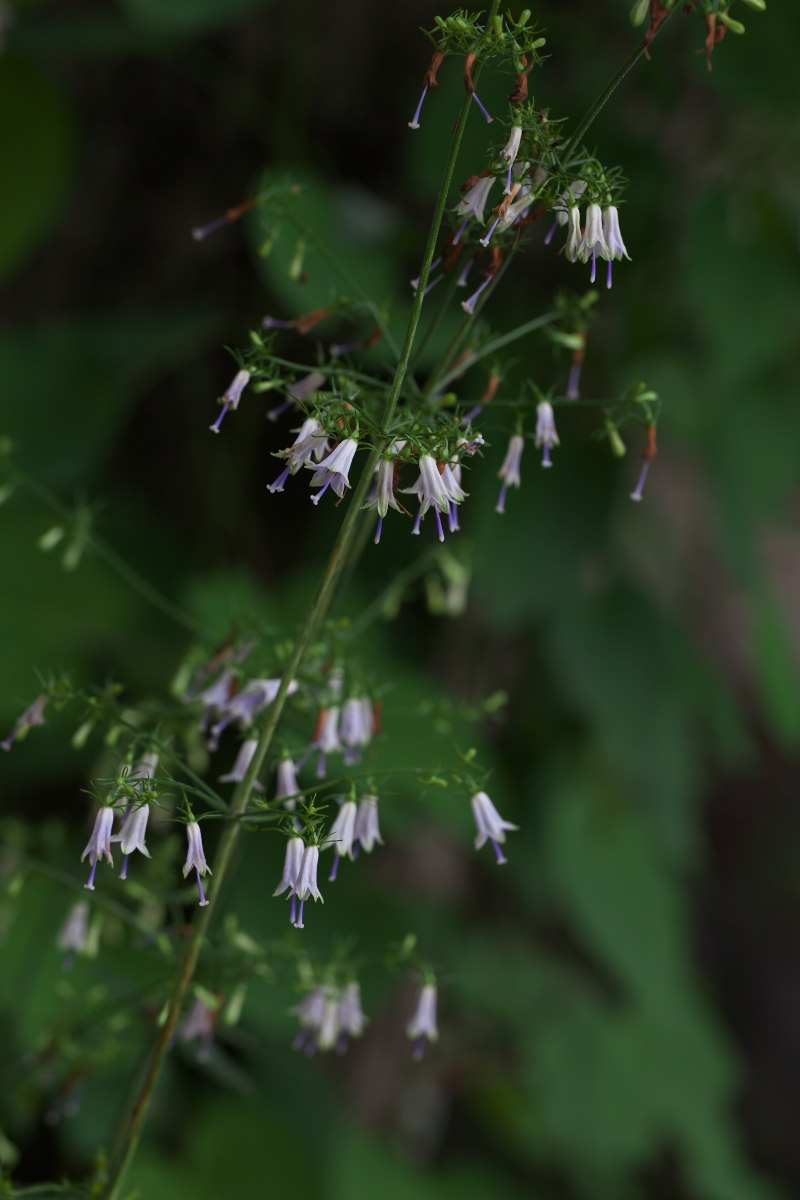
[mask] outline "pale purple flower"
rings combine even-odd
[[[18,740],[22,740],[31,728],[44,725],[44,711],[48,698],[44,695],[40,695],[22,714],[17,720],[11,733],[4,741],[0,742],[0,748],[10,751],[13,744]]]
[[[335,854],[329,881],[335,881],[340,860],[345,855],[352,860],[354,856],[353,847],[354,847],[357,806],[354,800],[348,800],[343,802],[327,836],[324,848],[333,847]]]
[[[329,451],[329,443],[323,427],[316,418],[308,418],[303,422],[292,445],[277,455],[286,459],[287,465],[275,482],[266,487],[271,493],[282,492],[289,476],[295,474],[313,458],[319,463]]]
[[[355,825],[354,842],[366,852],[370,853],[376,844],[383,844],[379,826],[378,811],[378,797],[373,795],[364,795],[359,802]]]
[[[502,865],[507,862],[499,846],[506,841],[505,831],[516,831],[518,827],[506,821],[501,817],[488,795],[484,792],[479,792],[471,798],[472,810],[478,832],[475,841],[475,848],[479,849],[489,840],[495,851],[498,864]]]
[[[244,740],[241,744],[231,771],[219,778],[219,782],[230,782],[239,783],[244,780],[250,767],[258,745],[258,739],[252,738]],[[257,779],[254,783],[255,790],[263,791],[263,786]]]
[[[111,833],[114,817],[114,809],[110,804],[100,808],[96,816],[92,834],[81,856],[81,862],[88,856],[91,864],[91,872],[88,882],[83,886],[88,890],[95,890],[94,880],[98,861],[104,857],[113,867],[113,860],[111,852]]]
[[[495,175],[489,175],[481,178],[466,192],[454,210],[457,215],[463,215],[467,214],[474,217],[483,225],[485,219],[484,212],[488,197],[495,180]]]
[[[216,750],[221,733],[235,720],[241,729],[247,729],[264,708],[273,702],[278,695],[282,681],[279,677],[270,679],[254,679],[233,696],[216,706],[219,719],[211,729],[208,744],[210,750]],[[292,680],[289,685],[287,695],[293,695],[298,689],[297,681]]]
[[[412,532],[419,533],[419,524],[429,508],[433,507],[436,517],[439,539],[444,541],[444,532],[442,527],[440,513],[449,513],[451,504],[460,504],[466,495],[458,484],[447,464],[439,465],[434,457],[426,454],[421,456],[419,462],[420,474],[414,485],[402,491],[419,497],[420,507],[416,523]]]
[[[591,283],[595,283],[596,273],[596,261],[598,256],[606,260],[609,258],[609,251],[604,238],[602,212],[599,204],[593,203],[588,205],[586,212],[586,219],[584,232],[578,252],[580,259],[584,262],[591,260],[592,267],[590,278]]]
[[[615,259],[630,258],[621,235],[619,224],[618,211],[615,206],[609,205],[603,212],[603,234],[608,253],[607,284],[608,289],[612,286],[612,264]]]
[[[374,732],[374,721],[372,705],[367,697],[349,698],[343,705],[338,735],[345,748],[344,761],[349,765],[359,761],[364,747],[369,743]]]
[[[537,406],[537,421],[535,435],[535,447],[543,447],[542,466],[548,468],[552,466],[550,455],[551,448],[559,444],[552,405],[547,401],[542,400]]]
[[[305,844],[300,836],[295,836],[287,840],[282,878],[273,895],[277,896],[290,889],[291,900],[290,923],[294,925],[296,918],[296,896],[293,890],[298,879],[305,849]]]
[[[317,901],[324,902],[317,884],[317,875],[319,856],[319,847],[315,845],[309,845],[305,848],[296,879],[292,887],[292,894],[300,900],[300,904],[297,919],[294,923],[295,928],[304,928],[303,917],[305,901],[310,897]]]
[[[511,486],[519,488],[521,483],[520,468],[521,457],[524,447],[524,438],[518,434],[514,434],[510,439],[506,454],[499,473],[502,485],[495,511],[504,514],[507,489]]]
[[[318,391],[325,382],[326,378],[321,372],[313,371],[299,380],[291,384],[286,387],[286,393],[294,402],[299,403],[305,401],[313,392]]]
[[[155,752],[149,751],[142,754],[137,761],[130,773],[129,778],[131,781],[138,780],[148,780],[154,778],[156,773],[159,761],[159,755]]]
[[[176,1028],[175,1036],[180,1042],[198,1041],[197,1059],[202,1062],[207,1061],[210,1056],[214,1033],[218,1017],[218,1009],[210,1004],[198,994],[194,1000],[192,1007]]]
[[[222,405],[222,410],[218,418],[210,427],[211,431],[218,433],[227,411],[237,409],[241,396],[251,377],[247,370],[242,369],[236,375],[227,390],[217,402]]]
[[[193,868],[196,872],[198,888],[200,898],[198,906],[206,906],[209,902],[204,894],[201,876],[212,873],[206,862],[204,852],[200,827],[195,820],[186,823],[186,828],[188,848],[187,856],[182,872],[185,879]]]
[[[145,834],[150,810],[148,804],[144,803],[131,808],[125,816],[119,833],[110,838],[111,842],[120,842],[120,848],[124,857],[120,878],[124,880],[127,876],[128,861],[130,854],[137,850],[149,859],[150,854],[145,845]]]
[[[79,900],[73,904],[59,933],[56,942],[57,948],[65,952],[68,957],[64,967],[69,967],[75,954],[81,954],[85,952],[89,944],[90,904],[85,900]]]
[[[330,486],[339,497],[344,497],[345,490],[350,487],[348,475],[358,444],[355,439],[345,438],[316,467],[310,463],[306,464],[307,468],[314,470],[310,486],[322,488],[317,495],[312,496],[312,502],[317,504]]]
[[[297,1050],[305,1048],[305,1052],[310,1055],[314,1053],[317,1047],[317,1040],[331,989],[328,985],[320,985],[308,991],[299,1004],[289,1011],[297,1017],[300,1025],[300,1029],[293,1042],[293,1048]]]
[[[423,88],[419,101],[411,122],[408,123],[408,127],[413,130],[420,128],[420,124],[419,120],[423,104],[426,96],[429,89],[427,83]]]
[[[482,294],[495,277],[490,273],[486,273],[483,281],[472,295],[466,300],[461,302],[461,308],[469,315],[474,315],[476,304]]]
[[[510,194],[512,190],[512,177],[513,165],[519,151],[522,133],[522,128],[518,125],[514,125],[511,129],[509,139],[506,145],[500,153],[500,157],[506,160],[508,167],[507,181],[505,190],[505,194]]]
[[[338,733],[340,714],[340,706],[334,705],[321,711],[316,735],[312,743],[311,749],[319,751],[317,770],[317,778],[324,778],[326,772],[327,754],[340,752],[342,748]]]
[[[284,807],[291,811],[296,807],[296,798],[301,790],[298,783],[295,763],[289,757],[285,757],[279,762],[276,773],[276,789],[273,799],[275,803],[283,803]]]
[[[358,1037],[362,1035],[366,1022],[366,1018],[362,1008],[360,988],[357,981],[352,981],[340,991],[337,1016],[339,1029],[339,1035],[336,1047],[338,1053],[343,1053],[347,1047],[347,1042],[350,1037]]]
[[[437,1017],[437,986],[432,983],[425,983],[421,988],[416,1007],[406,1027],[406,1034],[414,1042],[413,1051],[413,1057],[416,1062],[423,1057],[425,1041],[435,1042],[438,1038]]]
[[[572,205],[568,213],[568,230],[565,248],[565,255],[569,262],[576,262],[580,254],[582,239],[582,235],[580,219],[580,208],[576,205]]]
[[[375,540],[375,544],[379,543],[382,531],[383,520],[387,514],[389,506],[398,511],[404,511],[401,504],[396,500],[395,485],[395,476],[397,464],[397,458],[381,458],[375,468],[376,478],[375,484],[367,500],[363,506],[366,509],[373,508],[377,511],[379,519]],[[403,440],[393,442],[390,453],[395,455],[401,452],[407,443]]]
[[[647,457],[643,462],[639,477],[635,489],[630,495],[630,499],[637,502],[641,501],[643,497],[643,490],[647,477],[652,459]]]
[[[550,243],[557,227],[565,225],[570,218],[570,208],[577,208],[577,202],[583,195],[587,187],[587,182],[583,180],[578,180],[571,184],[569,188],[563,192],[558,201],[552,208],[555,215],[555,221],[545,239],[545,245]]]

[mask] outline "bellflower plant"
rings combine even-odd
[[[550,108],[545,39],[528,10],[439,16],[425,35],[433,47],[410,130],[419,130],[423,102],[449,71],[461,98],[444,90],[435,103],[461,105],[441,122],[450,128],[425,245],[417,244],[418,259],[399,276],[407,310],[403,334],[386,295],[372,297],[350,263],[306,225],[306,184],[269,172],[255,195],[197,231],[196,243],[249,214],[267,260],[275,244],[285,253],[285,279],[271,301],[285,306],[245,336],[212,430],[251,396],[237,421],[250,439],[267,430],[268,453],[281,461],[247,526],[263,539],[265,572],[280,551],[265,549],[295,499],[286,482],[303,470],[316,506],[330,490],[338,500],[302,533],[303,550],[331,537],[305,602],[298,591],[269,604],[255,619],[217,604],[208,623],[164,597],[93,535],[91,506],[77,506],[74,514],[38,484],[28,490],[58,514],[39,542],[73,571],[89,547],[181,628],[180,661],[162,695],[142,695],[115,683],[79,688],[67,676],[48,680],[1,746],[17,754],[16,745],[48,710],[75,715],[74,746],[92,745],[94,761],[124,763],[113,780],[97,779],[90,794],[103,798],[81,860],[90,859],[86,890],[94,892],[98,862],[113,864],[112,843],[120,843],[125,879],[131,853],[151,860],[125,888],[75,904],[56,941],[62,950],[83,954],[94,906],[106,904],[122,932],[132,931],[130,953],[159,954],[144,998],[135,1002],[150,1043],[147,1068],[126,1100],[113,1155],[86,1190],[99,1200],[122,1200],[170,1047],[196,1040],[205,1059],[224,1054],[217,1032],[248,1018],[247,988],[263,987],[288,967],[301,997],[297,1048],[344,1051],[350,1039],[404,1035],[398,1000],[372,1010],[372,967],[382,963],[421,982],[406,1028],[415,1060],[438,1038],[435,972],[422,963],[415,933],[390,946],[362,946],[342,899],[349,886],[381,891],[402,886],[413,905],[415,880],[459,892],[474,850],[459,843],[458,820],[468,794],[476,831],[475,850],[489,843],[503,865],[506,835],[519,827],[504,819],[481,784],[489,769],[478,761],[486,718],[499,721],[502,687],[462,705],[443,695],[427,695],[412,670],[389,679],[375,629],[383,621],[424,600],[439,622],[435,639],[437,672],[445,622],[470,606],[471,556],[481,558],[480,505],[498,475],[502,486],[495,511],[504,513],[508,488],[519,489],[526,436],[542,450],[542,467],[573,455],[586,427],[573,414],[594,423],[598,453],[620,461],[630,446],[641,448],[641,475],[618,489],[638,503],[657,454],[658,395],[638,378],[617,392],[592,395],[596,366],[592,346],[613,344],[590,331],[608,291],[583,290],[585,264],[631,260],[620,230],[619,205],[638,203],[636,182],[602,159],[602,121],[587,144],[588,132],[636,61],[645,61],[675,2],[634,7],[636,20],[650,16],[649,32],[584,117],[568,121]],[[230,901],[229,885],[247,844],[258,861],[258,878],[276,879],[275,895],[289,899],[290,924],[303,930],[306,900],[324,901],[317,880],[321,850],[332,850],[332,881],[342,858],[363,857],[335,889],[310,939],[287,933],[275,906],[257,914],[258,930],[250,934]],[[200,899],[189,925],[179,911],[185,887],[176,892],[172,882],[179,823],[186,823],[185,879],[194,872]],[[514,274],[526,281],[526,310],[513,328],[494,329],[504,310],[494,299]],[[736,20],[721,0],[700,0],[707,57]],[[469,688],[515,655],[481,648],[480,622],[466,659]],[[323,260],[333,274],[307,312],[288,312]],[[447,975],[457,1010],[459,992],[457,949],[444,940],[435,953],[454,956]],[[201,821],[212,840],[216,885],[208,897]],[[408,791],[431,813],[434,840],[415,832],[424,815],[406,807]],[[209,479],[237,481],[236,447]],[[535,853],[533,825],[520,816],[523,858]],[[359,579],[359,560],[364,552],[375,560],[375,587]],[[202,454],[225,455],[236,439],[206,439]],[[554,505],[551,472],[530,482]],[[366,859],[382,843],[377,794],[392,848]],[[499,542],[513,531],[515,514],[493,526]],[[425,516],[436,537],[402,541],[408,533],[419,535]],[[359,978],[371,1011],[384,1012],[366,1027]],[[461,740],[468,723],[479,724],[475,748]],[[482,91],[495,71],[505,90]],[[264,395],[277,390],[281,402],[267,412]],[[104,981],[103,1008],[119,1018]],[[91,1013],[81,1013],[83,1028],[95,1029]],[[544,295],[545,280],[555,281],[555,297]],[[462,140],[469,121],[481,135]],[[403,282],[418,268],[412,295]],[[628,521],[645,514],[625,504]]]

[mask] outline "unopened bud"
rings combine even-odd
[[[640,26],[644,21],[650,9],[650,0],[636,0],[631,11],[630,16],[631,24],[635,27]]]
[[[60,526],[53,527],[40,537],[37,544],[40,550],[47,552],[55,548],[61,541],[65,534],[64,528]]]
[[[524,9],[521,13],[517,21],[517,27],[519,28],[523,27],[527,24],[531,17],[531,9]]]
[[[729,14],[723,12],[723,13],[718,14],[719,21],[734,33],[741,35],[746,32],[745,26],[740,22],[729,16]]]
[[[614,456],[620,458],[625,456],[627,449],[625,444],[616,426],[611,421],[607,421],[606,425],[611,451]]]
[[[766,0],[744,0],[742,1],[754,10],[762,12],[766,10]]]

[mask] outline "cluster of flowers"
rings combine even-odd
[[[359,982],[351,978],[342,985],[329,979],[308,990],[299,1003],[289,1011],[298,1019],[299,1028],[293,1042],[293,1048],[310,1056],[318,1051],[345,1054],[351,1039],[361,1037],[368,1021],[363,1009]],[[216,998],[198,994],[176,1031],[176,1040],[184,1042],[195,1041],[199,1043],[197,1058],[202,1061],[208,1060],[220,1011]],[[412,1055],[416,1062],[422,1058],[426,1042],[438,1041],[437,1010],[438,989],[435,983],[427,978],[420,989],[414,1010],[406,1026],[406,1033],[413,1043]]]
[[[361,1036],[367,1022],[361,1003],[360,985],[352,980],[342,987],[329,982],[323,983],[308,991],[299,1004],[290,1011],[298,1018],[300,1027],[292,1046],[310,1056],[316,1052],[334,1050],[341,1055],[346,1051],[350,1038]],[[433,1042],[438,1041],[437,1010],[437,985],[427,980],[421,987],[414,1010],[406,1026],[406,1033],[413,1043],[413,1058],[417,1061],[422,1057],[426,1041]]]
[[[310,898],[315,901],[323,901],[317,880],[320,850],[330,849],[335,853],[329,882],[336,880],[341,859],[346,857],[353,861],[362,849],[369,854],[377,844],[383,844],[380,832],[378,814],[378,797],[365,794],[358,803],[353,799],[343,800],[330,829],[322,842],[306,842],[300,835],[298,822],[295,835],[287,841],[282,877],[273,895],[278,896],[286,892],[291,900],[290,922],[295,928],[302,929],[305,901]]]
[[[419,536],[423,519],[432,511],[439,540],[445,540],[445,521],[450,534],[460,529],[458,509],[468,496],[462,485],[462,459],[473,455],[484,442],[481,434],[472,439],[459,438],[452,454],[445,458],[429,453],[421,453],[416,460],[419,474],[413,485],[398,488],[400,472],[409,461],[406,440],[395,440],[375,466],[375,482],[363,508],[375,510],[378,518],[374,541],[380,543],[385,518],[390,508],[411,516],[399,498],[407,494],[417,498],[418,506],[411,533]],[[286,481],[304,466],[312,469],[311,487],[319,488],[311,502],[318,503],[329,487],[340,499],[351,486],[349,475],[359,443],[356,437],[347,437],[330,446],[331,438],[318,418],[308,417],[303,422],[292,445],[277,454],[288,463],[268,490],[273,493],[283,491]],[[276,695],[278,680],[256,680],[240,693],[227,695],[235,677],[232,673],[220,676],[216,684],[201,694],[209,708],[209,719],[217,717],[211,728],[212,741],[234,720],[245,726]],[[543,448],[542,467],[552,467],[551,451],[559,442],[552,403],[543,399],[538,405],[534,440],[537,448]],[[512,436],[499,474],[503,487],[496,511],[503,513],[507,487],[520,487],[520,462],[525,437],[517,434]],[[240,376],[248,372],[240,372],[229,389],[230,394]]]

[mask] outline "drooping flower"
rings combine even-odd
[[[449,513],[451,504],[459,504],[467,497],[456,481],[446,463],[439,464],[432,455],[424,454],[419,459],[420,474],[417,480],[411,487],[402,490],[405,493],[417,495],[420,501],[420,508],[413,532],[419,534],[419,523],[430,508],[434,508],[437,524],[439,540],[444,541],[444,533],[440,513]]]
[[[378,811],[378,798],[374,795],[364,795],[359,802],[355,823],[354,844],[363,849],[367,853],[371,852],[376,844],[383,844],[379,826]]]
[[[475,848],[479,849],[489,840],[495,851],[498,864],[502,865],[507,862],[499,846],[506,841],[505,831],[516,831],[518,827],[504,820],[500,815],[488,795],[484,792],[479,792],[471,798],[472,810],[478,832],[475,841]]]
[[[65,969],[70,966],[76,954],[82,954],[88,950],[90,939],[90,906],[87,900],[79,900],[73,904],[59,933],[56,942],[57,948],[65,952]]]
[[[334,881],[337,875],[340,858],[347,856],[352,860],[354,856],[355,827],[357,812],[357,806],[354,800],[348,800],[343,802],[327,836],[325,843],[325,848],[332,847],[334,851],[334,861],[328,881]]]
[[[342,989],[339,996],[337,1017],[339,1029],[339,1035],[336,1045],[337,1052],[342,1053],[346,1050],[348,1039],[352,1037],[359,1037],[363,1032],[366,1022],[366,1017],[362,1009],[360,987],[357,981],[353,980]]]
[[[483,281],[472,295],[466,300],[461,302],[462,309],[469,315],[474,315],[474,313],[477,302],[484,291],[494,279],[494,274],[490,271],[484,273],[484,277]]]
[[[378,524],[374,541],[376,545],[380,542],[383,521],[390,507],[398,511],[405,511],[396,498],[396,481],[398,462],[396,457],[381,458],[375,468],[376,479],[375,484],[363,508],[374,508],[378,514]],[[406,444],[405,440],[398,440],[393,443],[389,452],[393,456],[399,454],[404,448]]]
[[[569,262],[576,262],[579,256],[582,242],[582,235],[580,219],[580,209],[576,204],[570,207],[568,214],[568,228],[567,239],[565,245],[565,255]]]
[[[148,804],[144,803],[130,809],[124,819],[119,833],[110,838],[111,842],[120,842],[120,848],[124,858],[120,878],[125,880],[127,876],[128,861],[130,854],[137,850],[149,859],[150,854],[145,845],[145,834],[150,810]]]
[[[139,780],[148,780],[154,778],[159,762],[159,756],[157,752],[149,751],[142,754],[136,762],[129,776],[130,781]]]
[[[312,497],[312,502],[317,504],[330,486],[339,497],[344,497],[345,490],[350,487],[348,475],[358,444],[355,439],[347,438],[342,441],[316,466],[311,463],[306,463],[306,467],[314,471],[310,486],[322,488],[316,495]]]
[[[249,371],[243,369],[238,372],[225,392],[218,402],[222,407],[219,417],[209,428],[215,433],[219,432],[223,419],[228,411],[237,409],[241,396],[251,377]]]
[[[512,190],[512,183],[513,165],[519,151],[522,133],[522,128],[518,125],[514,125],[511,129],[509,139],[506,145],[500,153],[500,157],[507,161],[508,167],[507,181],[505,191],[506,194],[510,194]]]
[[[324,902],[317,884],[317,875],[319,856],[319,845],[306,845],[296,879],[292,887],[292,892],[300,901],[299,911],[293,927],[303,929],[303,918],[305,901],[310,897],[317,901]]]
[[[557,227],[565,225],[569,219],[571,207],[577,207],[577,202],[583,195],[587,187],[587,182],[583,180],[575,180],[561,195],[558,201],[553,207],[555,220],[545,239],[545,245],[550,243]]]
[[[585,227],[578,253],[583,262],[591,261],[592,266],[590,278],[590,282],[594,284],[596,277],[596,261],[598,256],[604,259],[608,259],[609,251],[604,238],[602,212],[599,204],[593,203],[587,206]]]
[[[619,224],[618,209],[610,204],[603,212],[603,234],[608,253],[607,287],[612,288],[612,264],[615,259],[630,258],[621,235]]]
[[[182,872],[185,879],[193,868],[196,872],[199,895],[199,906],[206,906],[209,902],[206,897],[203,889],[202,880],[203,875],[212,873],[206,862],[200,827],[196,821],[192,820],[186,823],[187,842],[188,846],[187,857]]]
[[[468,215],[477,219],[482,225],[485,221],[484,212],[488,197],[496,178],[492,173],[478,179],[466,192],[455,208],[456,215]]]
[[[23,739],[31,728],[44,725],[44,711],[48,698],[44,695],[40,695],[22,714],[17,720],[13,730],[5,740],[0,742],[0,746],[3,750],[10,751],[13,744],[17,741]]]
[[[272,493],[282,492],[289,476],[295,474],[313,458],[319,463],[329,451],[329,443],[323,426],[314,418],[307,418],[298,431],[294,443],[286,449],[279,452],[278,456],[286,459],[287,465],[276,480],[266,488]]]
[[[641,502],[643,495],[643,489],[646,481],[652,459],[644,459],[640,472],[635,489],[630,495],[630,499],[637,502]]]
[[[308,991],[298,1005],[289,1011],[298,1018],[300,1029],[293,1042],[293,1048],[299,1050],[304,1048],[307,1054],[313,1054],[317,1046],[317,1036],[321,1025],[330,988],[326,985],[320,985]]]
[[[524,438],[518,434],[514,434],[510,439],[506,454],[499,473],[502,485],[495,511],[504,514],[507,489],[511,486],[519,488],[521,483],[520,468],[521,457],[524,447]]]
[[[372,704],[368,697],[352,697],[343,704],[339,729],[339,738],[345,749],[344,759],[346,764],[350,765],[359,761],[364,747],[370,742],[374,731],[374,720]]]
[[[210,731],[208,746],[211,751],[216,750],[221,734],[231,723],[236,722],[242,730],[249,728],[258,715],[276,699],[282,683],[280,678],[251,679],[242,689],[215,706],[219,718]],[[297,691],[298,685],[296,680],[292,680],[289,685],[287,695],[292,695]]]
[[[278,765],[276,775],[276,788],[274,796],[274,803],[282,803],[286,809],[292,811],[296,805],[296,798],[301,790],[298,783],[295,764],[291,758],[283,757]]]
[[[214,1006],[201,996],[196,994],[192,1007],[177,1026],[175,1034],[176,1040],[183,1042],[198,1041],[197,1058],[202,1063],[209,1059],[215,1030],[220,1011],[218,1006]]]
[[[219,778],[219,782],[230,782],[239,783],[243,781],[250,767],[258,745],[258,739],[250,738],[244,740],[241,744],[231,771]],[[263,791],[263,785],[256,779],[253,786],[256,791]]]
[[[415,1061],[419,1061],[424,1054],[425,1041],[435,1042],[438,1038],[437,1015],[437,986],[433,983],[425,983],[420,991],[416,1007],[406,1027],[407,1036],[414,1042],[412,1054]]]
[[[98,861],[104,857],[113,867],[113,858],[111,852],[111,832],[114,816],[114,808],[110,805],[104,805],[97,813],[91,836],[81,856],[81,862],[88,856],[91,866],[91,870],[89,880],[84,886],[86,890],[95,890],[94,880]]]
[[[535,447],[543,447],[542,466],[548,468],[552,466],[550,455],[551,448],[559,444],[552,405],[547,401],[542,400],[537,406],[537,421],[535,435]]]
[[[287,841],[282,878],[273,895],[277,896],[289,889],[291,898],[290,923],[294,925],[296,918],[296,896],[294,889],[298,879],[305,849],[305,844],[300,836],[294,836]]]
[[[311,748],[318,751],[317,778],[325,778],[328,754],[341,752],[342,748],[338,733],[340,714],[340,709],[338,705],[333,705],[321,710]]]

